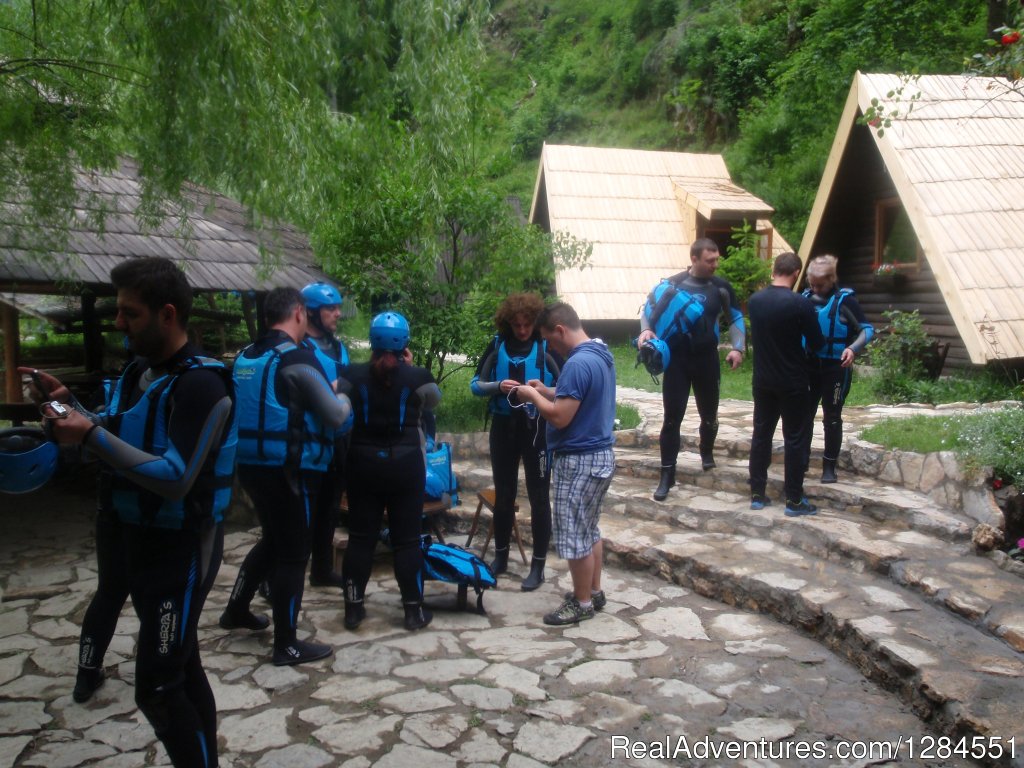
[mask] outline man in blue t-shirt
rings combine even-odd
[[[544,616],[544,623],[551,625],[573,624],[591,617],[607,603],[600,584],[603,549],[599,527],[600,506],[610,484],[614,468],[613,437],[612,432],[615,414],[615,371],[613,358],[603,341],[592,339],[585,333],[575,309],[564,303],[557,303],[544,310],[536,322],[550,349],[567,359],[554,389],[535,379],[516,389],[519,400],[534,404],[547,423],[548,450],[553,454],[553,530],[556,552],[568,562],[574,587],[557,610]]]

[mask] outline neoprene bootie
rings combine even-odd
[[[837,482],[836,465],[836,460],[823,459],[822,464],[823,466],[821,480],[822,484],[829,484]]]
[[[676,465],[661,466],[660,482],[653,495],[654,500],[659,501],[663,501],[667,496],[669,491],[675,484],[675,475]]]
[[[404,603],[405,619],[404,621],[406,629],[410,631],[420,629],[427,626],[432,621],[432,613],[420,602],[413,603]]]
[[[366,614],[362,590],[350,579],[345,584],[344,598],[345,602],[344,625],[346,629],[353,630],[357,628],[365,618]]]
[[[538,588],[545,580],[544,572],[546,559],[542,558],[533,557],[530,571],[527,577],[521,582],[521,591],[532,591]]]
[[[497,576],[508,571],[508,559],[510,548],[506,547],[502,549],[496,548],[494,560],[490,563],[490,567],[493,574]]]

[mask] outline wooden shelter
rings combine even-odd
[[[748,222],[760,231],[763,255],[767,258],[791,248],[767,220],[773,210],[768,204],[733,183],[721,155],[574,146],[546,144],[543,148],[529,220],[550,232],[564,231],[594,246],[590,264],[582,269],[558,270],[555,290],[591,325],[635,323],[639,321],[639,309],[647,293],[658,280],[683,270],[690,264],[689,247],[696,238],[709,237],[717,242],[723,255],[731,241],[733,228]]]
[[[909,77],[856,73],[800,248],[803,259],[829,252],[839,257],[839,283],[856,289],[858,300],[877,327],[886,325],[882,313],[888,309],[919,310],[931,337],[950,345],[947,363],[961,366],[1002,361],[1016,365],[1024,358],[1024,95],[999,78],[955,76]],[[885,115],[897,112],[889,127],[867,126],[860,119],[876,100]]]
[[[142,200],[138,168],[127,159],[114,172],[78,172],[77,181],[79,199],[64,251],[39,248],[47,240],[31,230],[13,201],[0,202],[0,309],[5,346],[5,391],[7,403],[21,400],[21,381],[15,370],[19,356],[18,313],[33,308],[32,295],[77,295],[81,306],[77,321],[86,338],[85,371],[98,371],[102,366],[102,345],[96,301],[115,294],[109,283],[110,269],[127,258],[164,255],[180,265],[197,293],[240,292],[244,305],[251,311],[256,296],[279,285],[299,288],[312,281],[329,279],[317,268],[306,236],[289,224],[254,225],[249,212],[238,201],[191,184],[184,191],[188,210],[171,210],[153,227],[147,227],[136,214]],[[93,214],[98,207],[103,211],[101,230],[97,230]],[[194,314],[214,316],[218,313],[197,305]]]

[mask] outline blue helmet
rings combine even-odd
[[[343,298],[337,289],[327,283],[321,282],[315,282],[307,285],[301,290],[301,294],[307,309],[314,310],[327,306],[340,305],[343,303]]]
[[[638,363],[642,363],[652,376],[661,375],[670,363],[670,352],[668,344],[660,338],[652,338],[644,342],[638,353]]]
[[[397,352],[402,350],[407,346],[410,335],[410,327],[408,321],[400,314],[388,311],[376,315],[371,321],[369,334],[371,350],[388,350]]]
[[[42,487],[52,476],[57,468],[58,450],[57,445],[48,440],[42,429],[30,427],[16,427],[0,430],[0,492],[19,494],[30,492]]]

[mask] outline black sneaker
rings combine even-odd
[[[311,572],[309,580],[309,584],[313,587],[332,587],[343,588],[344,584],[344,579],[340,574],[333,572],[329,572],[325,574],[314,574]]]
[[[545,624],[558,626],[562,625],[575,624],[581,621],[593,618],[595,614],[595,609],[593,604],[587,608],[583,608],[574,596],[564,601],[559,608],[543,617],[543,621]]]
[[[278,666],[284,666],[293,665],[315,661],[329,657],[333,654],[333,647],[324,644],[295,640],[283,648],[275,648],[273,654],[273,665]]]
[[[247,629],[253,631],[261,631],[267,629],[270,623],[269,617],[262,615],[257,615],[248,610],[242,611],[238,611],[226,609],[222,614],[219,620],[219,626],[224,629],[228,630],[239,629]]]
[[[591,601],[595,611],[602,611],[608,602],[605,594],[602,590],[595,593],[591,592]],[[564,592],[563,599],[567,601],[575,598],[574,592]]]
[[[89,700],[92,696],[105,682],[105,674],[102,668],[94,669],[87,669],[79,668],[75,684],[72,694],[73,700],[77,703],[83,703]]]
[[[817,511],[816,505],[811,504],[805,497],[798,501],[787,500],[785,511],[785,515],[792,517],[816,515]]]
[[[771,505],[771,501],[765,494],[752,494],[751,498],[750,507],[751,510],[761,510]]]

